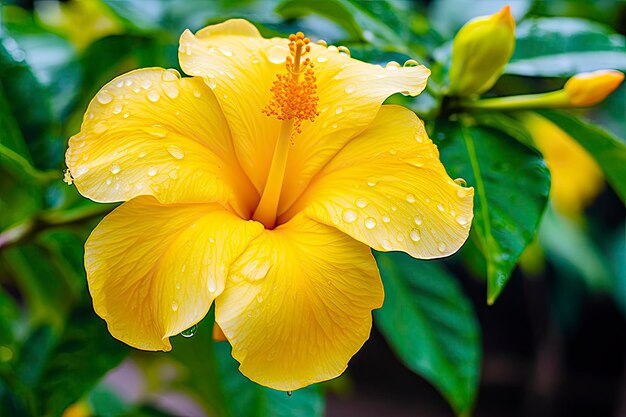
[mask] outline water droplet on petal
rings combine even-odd
[[[179,91],[175,84],[163,84],[163,89],[166,95],[171,98],[173,99],[179,96]]]
[[[104,121],[100,121],[94,125],[93,129],[95,133],[102,133],[108,129],[108,123]]]
[[[421,239],[421,237],[418,230],[416,229],[412,229],[409,235],[412,241],[417,242]]]
[[[391,219],[390,218],[388,215],[383,215],[382,217],[382,221],[385,223],[389,223]]]
[[[446,245],[444,242],[440,242],[438,245],[438,248],[439,252],[445,252],[447,246]]]
[[[180,73],[175,69],[168,69],[162,73],[162,77],[163,81],[175,81],[179,79],[180,79]]]
[[[176,312],[177,311],[179,306],[177,302],[176,301],[172,301],[171,307],[174,312]]]
[[[335,113],[337,114],[341,114],[343,110],[344,109],[340,106],[336,108]]]
[[[153,167],[151,167],[150,169],[149,167],[147,174],[150,176],[155,176],[157,173],[157,169]]]
[[[127,111],[125,114],[124,112],[123,118],[128,118],[129,117],[129,113]]]
[[[358,217],[356,212],[352,210],[348,209],[349,210],[344,210],[343,215],[343,219],[346,223],[350,223],[354,222],[357,218]]]
[[[270,62],[274,64],[281,64],[285,62],[288,55],[290,55],[290,52],[287,46],[274,44],[267,47],[264,51],[265,55]]]
[[[370,217],[365,220],[365,224],[366,228],[371,229],[373,229],[376,225],[377,223],[375,219]]]
[[[327,50],[333,52],[338,52],[338,48],[336,46],[332,45],[328,46]]]
[[[207,82],[206,80],[207,85],[212,89],[215,89],[217,87],[216,80],[213,78],[209,78]]]
[[[263,297],[260,293],[256,298],[258,303],[262,303],[263,301]]]
[[[406,67],[412,67],[417,66],[420,64],[416,61],[411,59],[406,61],[405,62],[403,66]]]
[[[140,152],[138,156],[140,158],[142,158],[146,156],[146,152]]]
[[[193,326],[187,329],[180,333],[182,337],[189,338],[195,335],[197,331],[197,325],[193,325]]]
[[[422,224],[422,220],[421,217],[417,216],[415,216],[414,220],[415,224],[419,226],[420,225]]]
[[[339,46],[337,49],[340,54],[346,56],[350,57],[351,55],[350,51],[347,47],[343,46]]]
[[[437,209],[442,212],[446,211],[445,210],[444,206],[440,203],[437,204]]]
[[[466,216],[461,214],[456,217],[457,224],[458,223],[462,226],[464,226],[468,224],[468,220]]]
[[[367,182],[367,185],[371,187],[375,186],[377,183],[377,181],[373,179],[369,179]]]
[[[173,157],[177,159],[183,159],[185,155],[184,151],[176,146],[172,145],[167,148],[168,153]]]
[[[232,51],[226,47],[222,46],[220,47],[218,47],[218,49],[223,55],[228,57],[232,56]]]
[[[116,174],[118,174],[119,173],[121,169],[119,165],[118,164],[114,164],[111,168],[111,173]]]
[[[210,293],[214,293],[216,290],[216,286],[214,281],[213,280],[209,280],[208,285],[208,290]]]
[[[399,63],[395,61],[391,61],[389,62],[388,62],[385,68],[388,70],[396,70],[400,68],[401,67]]]
[[[322,63],[326,62],[328,59],[329,58],[325,55],[320,55],[316,58],[317,62]]]
[[[390,241],[386,239],[383,239],[381,243],[381,244],[383,248],[384,249],[388,251],[392,249],[392,246]]]
[[[415,196],[412,194],[408,194],[406,197],[407,202],[411,203],[415,202]]]
[[[142,88],[147,89],[151,87],[152,86],[152,82],[151,81],[146,79],[141,82],[141,87],[144,87]]]
[[[349,85],[345,87],[345,93],[350,94],[355,91],[355,85],[353,84],[349,84]]]
[[[194,89],[193,94],[194,96],[198,98],[201,97],[201,92],[198,90]]]
[[[155,90],[151,90],[148,94],[147,96],[148,98],[151,102],[155,102],[159,100],[160,96],[158,92]]]
[[[362,208],[363,208],[367,207],[368,203],[367,202],[364,198],[359,198],[356,201],[356,203],[357,207]]]
[[[112,110],[113,114],[118,114],[122,111],[123,107],[121,103],[117,103]]]
[[[145,129],[145,131],[150,134],[157,137],[161,138],[166,136],[167,135],[169,131],[167,129],[160,125],[157,124]]]
[[[106,91],[102,91],[97,94],[97,98],[98,102],[102,104],[106,104],[110,103],[113,99],[113,96],[109,93]]]
[[[458,185],[462,187],[466,187],[467,185],[466,181],[462,178],[458,178],[453,181]]]

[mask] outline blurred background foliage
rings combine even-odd
[[[603,103],[591,109],[529,113],[472,110],[457,98],[446,96],[452,39],[463,24],[475,16],[496,13],[506,2],[486,0],[393,1],[319,0],[109,0],[29,1],[2,0],[0,7],[0,416],[380,416],[466,416],[626,416],[625,376],[626,250],[624,221],[626,113],[626,85],[622,85]],[[416,59],[434,71],[427,91],[415,99],[397,95],[388,100],[405,105],[422,117],[452,178],[461,177],[477,189],[476,216],[470,240],[457,255],[442,261],[416,261],[399,253],[376,254],[386,288],[385,306],[376,312],[372,337],[341,378],[287,394],[258,386],[239,374],[227,343],[212,342],[212,316],[205,318],[192,338],[175,337],[171,354],[136,351],[113,339],[91,307],[82,263],[83,243],[95,224],[115,206],[92,203],[62,182],[67,138],[78,131],[87,104],[104,83],[131,69],[154,66],[177,68],[178,37],[185,28],[196,29],[232,17],[244,17],[254,22],[265,36],[278,36],[301,30],[313,39],[349,47],[353,57],[380,64]],[[487,97],[555,91],[576,73],[608,68],[626,71],[626,4],[622,1],[513,0],[510,5],[517,24],[515,53]],[[610,185],[604,187],[601,179],[578,208],[568,212],[549,202],[550,174],[539,148],[554,170],[541,136],[563,136],[582,145],[601,168]],[[560,181],[579,195],[590,174],[575,162]]]

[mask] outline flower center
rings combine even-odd
[[[310,40],[304,36],[302,32],[289,36],[289,44],[290,54],[286,59],[286,73],[278,74],[270,90],[274,96],[262,112],[268,116],[274,116],[282,121],[265,187],[259,203],[252,218],[264,224],[266,228],[271,229],[275,227],[277,211],[283,183],[290,145],[294,143],[296,135],[301,132],[302,122],[306,120],[313,122],[318,113],[317,108],[318,98],[316,94],[317,89],[316,78],[313,72],[313,64],[309,58],[303,57],[310,52]]]

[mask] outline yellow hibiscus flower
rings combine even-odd
[[[83,195],[98,202],[125,201],[96,227],[85,245],[85,266],[95,310],[107,323],[111,334],[129,345],[146,350],[171,350],[170,338],[200,321],[215,301],[215,320],[230,344],[243,374],[261,384],[281,390],[291,390],[338,376],[371,333],[371,310],[381,307],[384,291],[370,247],[380,251],[403,251],[417,258],[437,258],[452,254],[466,241],[472,219],[473,189],[461,187],[449,178],[420,120],[406,108],[381,103],[396,91],[416,96],[424,88],[429,72],[424,66],[377,66],[355,60],[333,48],[311,43],[300,34],[284,39],[264,39],[250,22],[237,19],[181,35],[179,53],[181,68],[192,77],[182,79],[176,71],[154,68],[136,70],[119,77],[104,86],[89,105],[80,132],[70,139],[66,159],[71,179]]]

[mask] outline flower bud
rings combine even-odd
[[[452,61],[449,73],[450,83],[450,95],[465,96],[483,93],[492,87],[502,73],[514,50],[515,44],[515,22],[510,12],[510,7],[508,5],[493,15],[475,18],[464,25],[457,34],[453,42],[452,51]]]
[[[563,89],[571,106],[580,107],[592,106],[602,101],[618,87],[624,79],[624,73],[613,70],[599,70],[588,73],[580,73],[570,78],[566,83]]]

